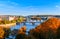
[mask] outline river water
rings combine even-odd
[[[29,30],[34,28],[40,24],[42,23],[40,21],[36,21],[34,25],[31,24],[33,23],[25,22],[25,25],[27,29],[26,31],[30,31]],[[24,26],[23,22],[22,24],[19,24],[15,26],[11,27],[11,31],[13,31],[15,29],[19,30],[20,28]],[[9,38],[5,38],[8,39],[15,39],[15,36],[10,35]],[[27,32],[26,34],[28,34]]]

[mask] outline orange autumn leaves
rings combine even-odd
[[[49,19],[45,22],[40,25],[42,27],[48,27],[52,29],[57,29],[59,27],[60,23],[60,19],[56,18],[51,18]]]
[[[46,32],[50,29],[53,31],[57,29],[60,25],[60,19],[58,18],[51,18],[46,21],[37,26],[34,30],[34,31],[38,32],[43,31],[41,32]]]
[[[20,28],[18,32],[18,34],[25,34],[26,30],[26,26],[24,26]]]
[[[48,26],[53,29],[57,29],[60,24],[60,19],[56,18],[53,18],[49,19],[44,23],[46,27],[47,26],[48,28]],[[44,26],[43,24],[42,26]]]
[[[35,38],[38,39],[51,39],[49,38],[53,39],[57,38],[57,31],[59,30],[57,30],[60,26],[60,18],[54,18],[56,17],[52,18],[51,18],[37,26],[35,29],[30,30],[30,33],[29,34]]]
[[[0,38],[4,38],[4,34],[5,34],[4,28],[0,26]]]

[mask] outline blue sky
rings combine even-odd
[[[60,15],[60,0],[0,0],[0,15],[23,15],[25,16],[30,15]]]

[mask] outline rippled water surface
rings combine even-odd
[[[11,30],[18,29],[22,28],[20,27],[26,26],[27,30],[28,31],[33,28],[35,28],[38,24],[39,26],[40,22],[35,22],[35,24],[33,26],[32,23],[27,23],[26,21],[26,25],[22,24],[24,23],[11,27]]]

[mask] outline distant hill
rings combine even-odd
[[[60,15],[29,15],[29,17],[35,16],[40,17],[44,17],[53,16],[60,17]]]

